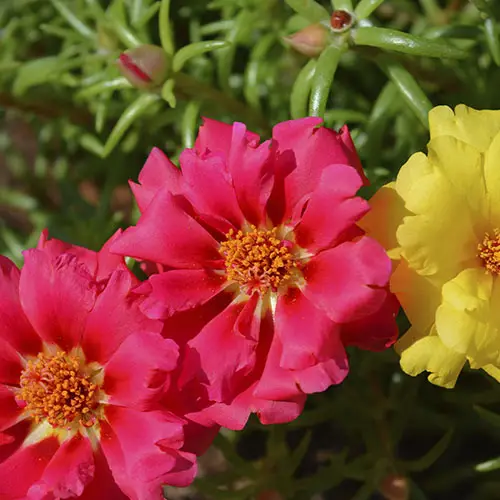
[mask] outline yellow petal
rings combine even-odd
[[[500,382],[500,367],[492,365],[487,365],[482,368],[484,369],[485,371],[499,382]]]
[[[449,137],[442,137],[430,143],[430,154],[428,158],[421,153],[414,154],[399,172],[396,184],[396,191],[405,201],[405,207],[416,215],[405,217],[403,223],[397,230],[397,239],[401,249],[401,255],[408,260],[409,266],[421,274],[429,277],[438,286],[454,277],[465,267],[478,266],[477,245],[484,238],[484,231],[479,237],[475,229],[485,217],[476,208],[486,205],[484,189],[482,185],[482,174],[477,173],[481,166],[481,155],[474,149]],[[466,193],[459,180],[464,178],[468,181],[464,183],[470,188]],[[473,182],[467,172],[472,169],[475,175]],[[471,206],[468,201],[469,198],[475,202]]]
[[[435,320],[436,311],[441,302],[441,288],[436,286],[428,279],[409,267],[406,261],[402,259],[392,275],[390,285],[391,290],[397,297],[411,324],[420,331],[429,331]]]
[[[494,110],[476,110],[461,104],[456,107],[454,113],[449,107],[443,106],[439,106],[431,110],[429,114],[429,122],[431,139],[441,136],[452,136],[476,148],[481,152],[485,152],[490,145],[493,139],[500,131],[500,111]]]
[[[396,230],[403,218],[408,212],[404,207],[404,201],[395,190],[395,183],[391,182],[378,190],[370,200],[370,205],[371,209],[358,224],[367,234],[377,240],[385,249],[389,251],[397,249],[398,245],[396,238]]]
[[[423,336],[415,332],[412,327],[402,338],[399,342],[406,344],[404,349],[402,350],[400,363],[403,370],[410,375],[415,376],[425,371],[430,372],[428,379],[431,383],[447,388],[453,388],[464,364],[466,359],[464,355],[455,352],[447,348],[442,342],[438,336],[434,335]],[[404,338],[410,334],[411,340],[407,342]]]
[[[470,358],[471,366],[478,368],[489,364],[500,365],[500,280],[487,273],[481,268],[464,270],[455,278],[443,286],[442,293],[442,302],[436,313],[436,329],[439,336],[447,347]]]
[[[500,228],[500,144],[500,133],[495,136],[495,137],[485,154],[484,173],[487,196],[489,204],[489,231],[496,228]]]

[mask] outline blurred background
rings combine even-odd
[[[366,14],[358,26],[387,28],[393,37],[362,42],[355,29],[340,36],[344,49],[339,64],[322,83],[313,77],[326,70],[324,60],[299,53],[283,39],[313,24],[314,13],[334,10],[330,1],[296,0],[0,0],[0,252],[22,265],[22,250],[35,245],[41,230],[47,227],[51,236],[96,249],[118,228],[134,223],[138,214],[126,181],[136,178],[152,146],[161,147],[175,162],[183,148],[192,146],[202,115],[227,122],[242,121],[266,139],[277,122],[309,114],[316,94],[325,102],[320,112],[328,126],[338,128],[347,122],[372,186],[362,193],[366,196],[391,179],[412,153],[424,149],[428,136],[425,117],[430,105],[463,103],[481,109],[500,109],[500,2],[496,0],[367,0],[353,3]],[[291,424],[267,428],[252,420],[244,432],[223,431],[202,461],[200,478],[187,490],[168,490],[169,499],[279,499],[500,500],[500,387],[480,372],[466,371],[453,391],[433,387],[422,376],[414,379],[400,372],[396,353],[351,352],[351,374],[343,385],[310,397],[304,414]],[[116,62],[125,50],[132,62],[145,69],[151,82],[143,86]],[[164,47],[165,54],[150,65],[136,49],[146,43]],[[394,40],[397,32],[417,37],[416,47],[405,37],[396,50]],[[351,3],[341,0],[332,4],[338,9]]]

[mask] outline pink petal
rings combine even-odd
[[[89,440],[78,434],[72,438],[63,442],[48,464],[39,480],[31,486],[28,492],[27,499],[32,500],[41,500],[46,498],[51,494],[56,498],[68,498],[79,497],[83,492],[85,488],[93,479],[95,467],[94,462],[93,451]]]
[[[178,348],[174,342],[168,339],[164,339],[158,334],[142,332],[127,337],[105,366],[104,392],[109,396],[109,404],[132,407],[141,410],[151,409],[152,405],[156,403],[163,390],[165,385],[168,381],[169,372],[173,371],[177,366]]]
[[[19,283],[20,273],[16,266],[7,258],[0,256],[0,338],[3,339],[19,352],[26,354],[37,354],[41,349],[41,340],[31,326],[22,309],[19,298]]]
[[[185,183],[184,194],[199,214],[213,214],[226,220],[236,227],[240,227],[245,220],[237,201],[235,192],[225,159],[215,155],[201,157],[192,150],[185,149],[179,158]]]
[[[164,320],[164,325],[163,336],[174,340],[179,346],[183,346],[196,335],[211,321],[229,306],[233,299],[232,294],[226,293],[221,293],[202,305],[189,310],[178,312]]]
[[[137,500],[161,499],[162,483],[177,486],[185,486],[191,483],[196,472],[196,463],[195,456],[179,452],[183,442],[183,421],[166,412],[141,412],[122,407],[108,406],[106,410],[106,419],[101,426],[101,444],[114,477],[120,487],[128,496]]]
[[[217,242],[207,231],[184,210],[180,200],[171,195],[166,189],[162,189],[157,194],[139,220],[137,226],[128,228],[111,246],[111,251],[119,254],[163,264],[170,267],[191,269],[203,267],[209,263],[220,259]]]
[[[376,351],[380,351],[392,346],[397,339],[398,335],[398,329],[396,321],[396,317],[399,310],[399,304],[395,296],[387,291],[386,299],[381,307],[374,313],[356,321],[342,325],[342,340],[345,346],[353,345],[365,350]]]
[[[309,117],[301,119],[288,121],[280,123],[273,128],[273,140],[276,141],[277,157],[275,164],[276,174],[276,182],[271,203],[271,210],[274,214],[273,221],[278,222],[289,217],[296,204],[316,188],[323,170],[326,166],[337,164],[350,165],[357,169],[360,175],[365,178],[357,155],[354,148],[347,129],[343,129],[340,134],[324,127],[319,127],[322,123],[322,118]]]
[[[133,282],[129,271],[116,271],[112,275],[105,289],[97,298],[95,305],[88,317],[81,344],[88,361],[96,361],[102,364],[106,363],[121,344],[129,335],[146,333],[159,333],[162,327],[161,323],[148,318],[139,310],[139,301],[130,292]]]
[[[265,208],[274,184],[274,174],[272,162],[272,151],[269,140],[256,148],[254,143],[249,141],[248,133],[245,126],[240,123],[234,123],[232,131],[231,146],[228,163],[239,205],[245,216],[246,220],[257,226],[265,222]]]
[[[280,367],[280,361],[283,355],[283,343],[279,337],[275,334],[263,373],[254,391],[254,397],[279,401],[294,399],[301,395],[324,391],[332,385],[342,382],[348,372],[347,357],[338,337],[331,335],[331,344],[328,348],[331,355],[327,360],[301,370],[287,370]]]
[[[96,500],[101,498],[104,500],[130,500],[130,497],[126,496],[120,489],[116,483],[113,477],[106,459],[103,454],[102,450],[99,447],[94,453],[94,458],[95,468],[93,481],[86,487],[83,493],[79,498],[81,500]]]
[[[240,380],[248,376],[255,366],[257,343],[240,334],[235,330],[241,313],[246,316],[248,312],[244,312],[246,304],[240,302],[229,306],[202,329],[187,345],[188,349],[183,363],[184,371],[182,379],[183,383],[195,377],[201,377],[208,385],[208,393],[211,400],[223,402],[234,397]],[[247,302],[249,307],[255,309],[255,300]]]
[[[231,145],[233,126],[228,124],[207,118],[203,118],[203,124],[199,130],[198,136],[195,142],[195,149],[198,154],[205,155],[208,151],[214,153],[221,153],[226,159],[229,158],[229,152]],[[258,135],[248,131],[245,131],[245,137],[248,142],[258,143],[259,139]]]
[[[45,468],[59,448],[59,443],[56,438],[52,437],[38,442],[29,446],[22,446],[4,461],[0,463],[0,498],[5,500],[14,499],[24,499],[29,489],[42,475]]]
[[[92,277],[98,281],[107,278],[116,268],[127,269],[123,257],[109,253],[109,246],[120,234],[122,230],[119,230],[107,241],[99,252],[95,252],[83,247],[70,244],[54,238],[49,239],[48,230],[45,229],[41,234],[37,245],[37,249],[41,250],[48,255],[53,262],[62,254],[65,253],[76,256],[79,263],[85,266]]]
[[[59,345],[63,350],[70,350],[79,343],[85,324],[88,315],[94,306],[96,293],[92,278],[84,265],[78,262],[76,256],[69,254],[61,254],[53,260],[44,251],[33,249],[23,252],[25,263],[21,272],[20,285],[20,294],[22,306],[30,322],[38,333],[45,341]]]
[[[16,452],[21,446],[31,431],[32,426],[29,418],[18,422],[4,431],[0,431],[0,464],[5,460]]]
[[[265,425],[271,424],[286,423],[294,420],[301,414],[306,398],[305,394],[299,395],[288,401],[275,401],[258,398],[253,395],[257,383],[254,383],[247,389],[236,397],[230,404],[220,403],[216,403],[196,414],[188,414],[187,417],[205,423],[205,425],[218,424],[226,428],[233,430],[242,430],[245,426],[251,413],[256,413],[261,422]]]
[[[14,393],[12,389],[0,383],[0,432],[10,428],[12,426],[18,421],[22,413],[20,406],[16,402]]]
[[[219,275],[206,269],[196,269],[192,270],[173,270],[151,276],[148,280],[150,291],[141,305],[141,309],[148,317],[156,319],[164,319],[178,312],[192,309],[205,303],[223,290],[227,282],[224,275]],[[137,294],[146,290],[143,286],[137,290]]]
[[[19,384],[21,372],[23,368],[21,362],[21,358],[15,349],[7,342],[0,337],[0,384],[7,384],[13,386],[18,386]]]
[[[332,340],[339,338],[340,329],[322,310],[318,309],[296,288],[291,288],[286,295],[279,298],[276,310],[276,334],[280,337],[283,347],[282,355],[279,362],[279,366],[284,369],[293,369],[298,370],[313,366],[322,361],[326,361],[333,355],[332,351],[338,344]],[[342,346],[341,352],[345,351]]]
[[[161,150],[157,148],[153,148],[146,161],[139,175],[139,185],[130,181],[130,185],[141,212],[144,212],[154,197],[158,190],[164,187],[173,194],[177,194],[181,192],[182,178],[180,170],[171,162]]]
[[[356,170],[351,167],[343,165],[332,165],[324,169],[321,175],[321,179],[306,205],[301,221],[295,229],[296,244],[314,254],[328,247],[335,245],[345,232],[365,214],[369,211],[369,205],[367,201],[354,195],[361,186],[362,180]]]
[[[331,319],[337,323],[345,323],[359,319],[378,310],[386,298],[386,291],[381,288],[386,286],[391,272],[391,262],[382,247],[369,237],[363,237],[355,242],[346,242],[332,249],[326,250],[311,259],[303,271],[307,283],[303,290],[304,295],[312,302],[325,311]]]

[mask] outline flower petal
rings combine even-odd
[[[133,283],[129,271],[116,271],[111,277],[104,291],[98,297],[94,307],[88,317],[81,344],[87,360],[94,361],[104,364],[112,355],[126,338],[133,333],[159,333],[162,327],[161,323],[148,318],[139,310],[139,302],[130,292]]]
[[[6,385],[0,384],[0,432],[10,428],[12,426],[18,421],[22,413],[20,406],[16,402],[14,393],[11,388],[7,387]]]
[[[491,144],[485,154],[484,169],[484,174],[487,194],[487,198],[489,202],[489,220],[490,226],[489,230],[499,228],[500,224],[500,170],[498,167],[498,160],[500,157],[500,132],[493,139]]]
[[[174,195],[180,193],[182,189],[182,176],[180,171],[159,148],[153,148],[139,174],[139,184],[130,182],[130,186],[141,212],[145,211],[159,189],[165,188]]]
[[[178,312],[192,309],[207,302],[223,290],[227,282],[225,275],[220,275],[206,269],[196,269],[192,270],[172,270],[150,276],[148,280],[150,290],[141,305],[141,309],[148,317],[156,319],[164,319]],[[136,290],[138,294],[147,289],[144,286]]]
[[[348,346],[354,345],[359,348],[372,351],[379,351],[384,350],[393,345],[397,338],[398,334],[398,329],[396,321],[396,316],[399,310],[399,302],[393,294],[388,293],[383,306],[374,313],[359,320],[342,325],[341,337],[343,345]]]
[[[180,162],[185,183],[184,194],[195,208],[198,213],[218,216],[228,221],[235,227],[240,227],[245,219],[238,204],[230,173],[228,169],[227,160],[216,155],[212,155],[201,157],[192,150],[186,149],[181,153]]]
[[[105,366],[105,376],[103,389],[109,398],[109,404],[131,407],[141,410],[151,409],[152,404],[156,402],[168,380],[168,374],[176,368],[178,356],[178,347],[172,340],[164,339],[158,334],[142,332],[132,334],[126,338]]]
[[[283,347],[282,355],[279,362],[279,367],[286,369],[303,369],[314,365],[321,361],[329,359],[332,355],[331,349],[333,337],[338,339],[340,328],[322,310],[318,309],[296,288],[290,288],[287,294],[279,298],[275,314],[276,334],[280,337]]]
[[[327,250],[312,258],[307,264],[304,270],[304,276],[307,283],[303,290],[304,295],[319,308],[323,309],[335,323],[344,323],[362,318],[377,311],[385,301],[387,293],[382,287],[386,286],[391,272],[391,262],[382,247],[375,241],[367,237],[363,237],[355,242],[346,242],[332,249]]]
[[[218,402],[226,402],[234,398],[240,381],[251,373],[255,366],[257,342],[248,338],[252,333],[250,331],[246,337],[237,331],[237,326],[242,326],[238,321],[241,315],[247,315],[248,311],[254,311],[257,302],[253,299],[246,302],[233,303],[211,321],[187,344],[188,348],[183,364],[184,367],[182,381],[188,381],[203,374],[203,379],[208,385],[208,393],[211,400]]]
[[[203,120],[203,124],[199,130],[198,136],[195,142],[195,149],[199,155],[207,154],[207,151],[213,153],[221,153],[227,160],[229,157],[229,152],[231,145],[233,126],[231,125],[204,117]],[[245,138],[248,142],[257,143],[259,140],[259,136],[253,132],[245,131]]]
[[[88,484],[93,480],[95,467],[94,462],[93,451],[89,440],[78,434],[73,437],[63,442],[49,462],[39,480],[32,485],[28,492],[27,497],[30,500],[34,500],[50,498],[65,498],[80,497]]]
[[[265,222],[265,208],[272,191],[274,180],[274,172],[272,162],[272,150],[269,140],[258,146],[249,137],[245,126],[240,123],[234,123],[232,131],[231,146],[229,155],[228,164],[239,205],[247,221],[257,226]]]
[[[500,130],[500,111],[496,110],[476,110],[468,107],[460,103],[453,111],[448,106],[438,106],[432,109],[429,113],[429,122],[431,139],[442,136],[451,136],[459,140],[469,144],[481,152],[485,152],[491,144],[491,142]]]
[[[20,376],[23,368],[21,362],[21,358],[15,349],[7,342],[0,337],[0,384],[7,384],[13,386],[19,386]]]
[[[20,273],[16,266],[7,258],[0,256],[0,338],[3,339],[19,352],[25,354],[37,354],[41,349],[41,341],[39,337],[32,328],[22,309],[19,297],[19,285]]]
[[[94,306],[96,291],[93,280],[86,267],[77,261],[76,256],[69,254],[61,254],[53,260],[41,250],[32,249],[23,252],[25,263],[21,273],[20,284],[19,288],[22,306],[27,317],[37,332],[46,342],[56,344],[67,351],[79,344],[88,314]]]
[[[405,216],[410,215],[409,211],[405,209],[403,198],[398,194],[395,188],[395,182],[391,182],[378,190],[369,201],[370,210],[357,224],[366,232],[367,236],[373,237],[376,240],[388,251],[395,250],[399,245],[396,238],[396,231]]]
[[[310,196],[300,222],[294,230],[297,244],[314,254],[338,243],[344,232],[356,223],[369,209],[368,203],[355,195],[362,184],[362,179],[355,169],[346,165],[332,165],[325,168],[321,174],[320,181]]]
[[[220,259],[217,242],[202,226],[185,211],[180,200],[176,198],[166,189],[162,189],[157,194],[139,220],[137,226],[128,228],[111,246],[111,251],[123,255],[127,255],[138,259],[151,261],[173,267],[191,269],[204,267],[209,262]]]
[[[442,303],[436,311],[436,330],[444,345],[459,354],[471,358],[471,364],[478,367],[490,364],[500,365],[500,282],[498,278],[484,272],[482,268],[464,270],[455,278],[444,285],[442,291]]]
[[[285,205],[284,212],[276,222],[280,222],[289,217],[297,203],[314,190],[319,181],[322,171],[326,166],[335,164],[352,165],[359,173],[365,179],[357,154],[354,148],[347,128],[343,128],[340,133],[320,126],[323,119],[314,117],[300,119],[280,123],[273,128],[273,139],[276,143],[277,151],[277,156],[275,164],[276,175],[275,188],[272,196],[271,205],[279,206],[284,200]],[[273,211],[277,214],[277,207]]]
[[[402,337],[402,342],[407,344],[401,354],[401,368],[411,376],[415,376],[424,371],[430,372],[428,379],[431,383],[447,388],[453,388],[465,362],[465,356],[447,348],[437,335],[423,336],[412,328]]]
[[[21,447],[4,461],[0,463],[0,498],[5,499],[20,499],[25,497],[29,489],[42,475],[45,468],[59,448],[59,443],[56,438],[52,437],[38,442],[36,444]]]
[[[119,486],[130,497],[139,500],[161,499],[161,485],[186,486],[191,483],[196,472],[196,456],[179,451],[183,441],[183,421],[171,414],[161,411],[141,412],[126,408],[109,405],[106,409],[106,421],[102,423],[101,444],[108,463]]]

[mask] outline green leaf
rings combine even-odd
[[[482,418],[490,424],[495,427],[496,427],[500,428],[500,414],[495,413],[491,411],[481,407],[475,404],[474,409],[480,416]]]
[[[500,469],[500,457],[494,459],[486,461],[476,465],[475,470],[479,472],[490,472],[495,470]]]
[[[313,0],[285,0],[288,5],[296,12],[303,17],[307,19],[313,23],[323,21],[327,21],[330,19],[330,15],[327,10],[318,3]]]
[[[302,69],[298,75],[293,85],[290,100],[290,109],[291,117],[294,119],[305,117],[308,113],[308,104],[312,80],[316,66],[316,59],[311,59]]]
[[[411,461],[399,462],[404,469],[413,472],[419,472],[427,469],[436,462],[439,458],[447,449],[454,433],[454,429],[450,429],[426,454],[419,459]]]
[[[318,58],[315,71],[312,77],[310,98],[309,105],[309,115],[316,116],[324,117],[328,98],[335,74],[342,52],[340,48],[334,45],[330,45],[324,49]]]
[[[332,9],[337,10],[343,10],[348,12],[352,12],[353,11],[353,7],[352,0],[331,0]]]
[[[171,108],[175,108],[177,101],[174,91],[175,83],[175,79],[168,79],[162,87],[161,91],[161,95],[162,99],[168,103]]]
[[[353,33],[353,40],[356,45],[377,47],[386,50],[404,53],[417,56],[423,56],[439,58],[464,58],[468,56],[467,52],[457,48],[447,41],[431,40],[391,29],[375,27],[359,27]]]
[[[50,0],[54,7],[65,20],[79,33],[86,38],[93,38],[96,36],[95,32],[91,29],[77,17],[71,9],[60,0]]]
[[[427,130],[428,128],[428,114],[432,107],[431,103],[414,78],[403,66],[387,57],[382,56],[377,58],[377,62],[381,68],[398,89],[405,100]]]
[[[106,91],[110,91],[118,89],[131,88],[132,86],[126,78],[122,77],[118,77],[111,80],[107,80],[99,82],[95,84],[84,88],[76,94],[76,98],[88,98],[97,95],[101,94]]]
[[[491,18],[487,18],[484,22],[484,26],[486,38],[487,43],[491,54],[494,61],[497,66],[500,66],[500,31],[495,21]]]
[[[181,131],[183,142],[183,148],[192,148],[194,144],[196,138],[200,108],[200,102],[192,100],[187,105],[182,118],[181,127]]]
[[[359,4],[355,8],[354,12],[357,19],[364,19],[370,16],[385,0],[361,0]]]
[[[227,47],[231,44],[226,41],[220,41],[214,40],[212,41],[203,41],[190,44],[183,47],[176,52],[173,59],[173,71],[176,72],[180,71],[188,60],[192,58],[203,54],[210,51]]]
[[[120,117],[111,132],[104,146],[102,157],[107,157],[116,146],[135,120],[149,109],[152,105],[158,101],[159,97],[155,94],[142,94],[133,102],[129,105]]]
[[[161,44],[166,53],[173,56],[175,51],[171,26],[170,21],[170,0],[161,0],[160,8],[159,13],[159,28]]]

